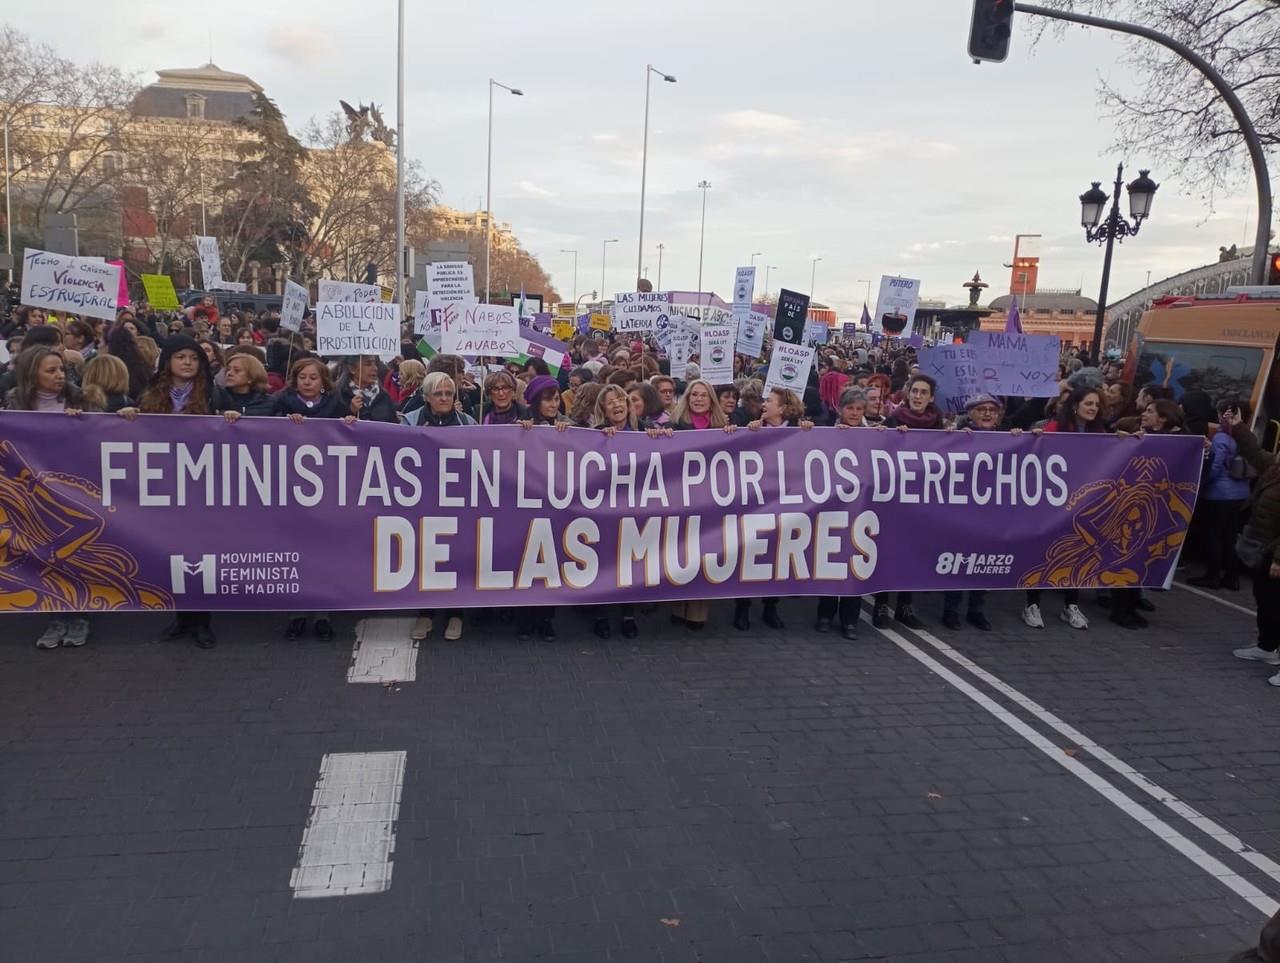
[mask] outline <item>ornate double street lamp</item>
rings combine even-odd
[[[1105,255],[1091,350],[1096,361],[1102,357],[1102,339],[1114,245],[1116,241],[1138,233],[1143,222],[1149,215],[1158,185],[1150,179],[1148,170],[1140,170],[1140,176],[1127,186],[1132,224],[1120,213],[1120,193],[1123,182],[1123,164],[1118,165],[1110,212],[1103,222],[1103,212],[1110,198],[1100,187],[1100,182],[1093,182],[1090,190],[1079,196],[1082,207],[1081,221],[1088,243],[1105,243]]]

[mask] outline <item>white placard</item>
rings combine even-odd
[[[514,306],[482,304],[464,305],[455,316],[445,312],[441,317],[442,349],[444,353],[472,357],[485,355],[504,356],[517,355],[516,344],[519,333],[518,309]]]
[[[413,311],[415,335],[425,335],[431,326],[430,316],[429,291],[415,291]]]
[[[807,319],[802,337],[802,344],[824,345],[828,342],[830,334],[830,328],[825,321],[819,320]]]
[[[379,302],[346,302],[320,301],[316,307],[316,337],[317,353],[324,357],[347,356],[376,356],[388,362],[399,354],[401,345],[399,305]]]
[[[653,337],[660,351],[665,354],[669,352],[671,341],[671,335],[673,327],[672,317],[668,312],[664,312],[655,319]]]
[[[767,314],[746,309],[736,312],[738,323],[737,339],[735,347],[736,353],[741,354],[753,359],[759,358],[761,354],[764,335],[772,321]]]
[[[327,279],[320,279],[318,283],[318,302],[382,302],[381,288],[377,285],[371,285]]]
[[[291,280],[286,280],[281,310],[280,321],[281,328],[291,331],[299,331],[309,300],[307,288]]]
[[[768,373],[765,386],[766,391],[776,388],[783,388],[790,391],[802,400],[811,368],[815,349],[811,346],[799,346],[775,339],[768,367]]]
[[[735,276],[733,305],[734,309],[749,308],[753,300],[755,273],[755,266],[737,267]]]
[[[893,337],[910,335],[919,301],[921,284],[920,280],[891,276],[882,276],[876,309],[872,319],[872,331]],[[891,318],[891,328],[886,330],[884,321],[886,314]]]
[[[116,318],[120,285],[120,266],[97,259],[67,255],[26,248],[24,252],[21,298],[23,304],[63,312],[71,312],[111,321]]]
[[[689,360],[692,350],[696,345],[696,332],[682,326],[678,327],[673,327],[670,334],[670,372],[672,377],[683,381],[686,377]]]
[[[214,290],[221,289],[223,285],[219,248],[217,238],[209,236],[196,236],[196,248],[201,267],[202,277],[205,290]]]
[[[701,376],[714,385],[733,384],[734,347],[737,333],[735,325],[704,325],[701,331],[701,343],[699,352]]]
[[[655,329],[659,316],[666,314],[670,307],[668,294],[659,292],[624,292],[616,294],[612,307],[613,332],[625,334],[650,332]]]
[[[247,291],[247,284],[243,282],[237,282],[225,280],[220,280],[217,287],[222,290],[235,293],[243,293]]]
[[[469,262],[433,262],[428,265],[428,289],[433,299],[441,303],[476,302],[473,269]]]

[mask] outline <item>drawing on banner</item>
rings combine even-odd
[[[735,352],[753,359],[759,358],[762,350],[764,334],[769,324],[769,319],[767,314],[748,309],[737,313],[738,329]]]
[[[100,259],[67,255],[25,248],[23,260],[22,303],[61,312],[68,311],[114,322],[118,306],[121,268]]]
[[[434,300],[443,303],[475,303],[477,300],[475,292],[473,267],[469,262],[433,262],[428,265],[428,289]]]
[[[442,352],[467,357],[487,355],[507,357],[517,354],[516,344],[519,334],[518,310],[514,305],[473,304],[457,306],[458,314],[441,312]]]
[[[647,333],[653,331],[658,317],[669,310],[669,295],[661,292],[624,292],[616,294],[611,311],[613,331],[624,334],[639,333]]]
[[[300,330],[308,304],[309,298],[307,289],[294,281],[286,279],[280,315],[280,324],[281,328],[295,332]]]
[[[734,349],[737,333],[734,325],[708,325],[701,328],[700,335],[700,348],[699,353],[701,377],[714,385],[732,384],[734,377]]]
[[[891,336],[899,336],[912,329],[919,301],[921,280],[890,276],[882,276],[875,314],[872,320],[872,330]]]
[[[768,367],[765,389],[784,388],[802,399],[807,385],[815,351],[812,346],[795,345],[788,342],[775,340]]]
[[[382,291],[380,285],[373,285],[339,281],[330,279],[319,279],[317,302],[358,302],[363,303],[378,302],[382,301]]]
[[[784,288],[780,290],[775,316],[773,335],[775,340],[795,344],[801,343],[810,300],[808,296]]]
[[[387,362],[393,359],[400,353],[400,309],[398,305],[379,302],[322,302],[316,305],[316,339],[317,353],[324,357],[361,356],[373,355]]]

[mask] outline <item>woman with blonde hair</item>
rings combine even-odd
[[[139,335],[135,339],[139,354],[153,372],[157,369],[161,353],[161,349],[154,339],[144,335]]]
[[[596,399],[590,427],[602,429],[606,434],[611,435],[617,431],[637,431],[646,427],[635,414],[627,392],[623,387],[613,384],[605,384]]]
[[[86,410],[113,413],[131,405],[133,401],[128,397],[129,373],[127,365],[118,357],[108,354],[96,354],[86,365],[81,387]]]

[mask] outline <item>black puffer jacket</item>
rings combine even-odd
[[[1280,466],[1275,456],[1261,449],[1256,437],[1246,424],[1240,424],[1233,429],[1232,436],[1237,442],[1240,454],[1260,475],[1250,499],[1251,509],[1249,525],[1254,535],[1270,546],[1271,559],[1280,564]]]

